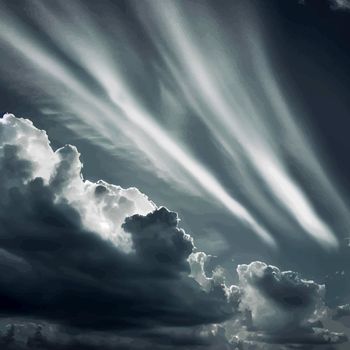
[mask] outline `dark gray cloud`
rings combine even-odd
[[[157,208],[146,215],[135,215],[127,217],[118,234],[131,238],[131,246],[129,251],[122,239],[115,241],[112,234],[105,237],[99,232],[87,229],[82,217],[89,211],[93,214],[95,208],[87,203],[79,204],[79,184],[85,184],[80,174],[81,167],[76,149],[69,145],[53,153],[44,135],[25,121],[6,115],[0,123],[0,175],[1,183],[0,220],[2,228],[0,236],[1,255],[0,307],[3,315],[14,317],[23,316],[46,320],[69,327],[91,330],[142,330],[164,327],[186,326],[190,327],[221,322],[231,317],[234,309],[227,300],[225,293],[204,291],[196,281],[189,276],[190,266],[187,260],[194,248],[192,238],[179,228],[177,214],[163,207]],[[102,221],[108,216],[115,217],[112,211],[122,211],[135,207],[137,201],[144,200],[137,191],[128,193],[129,198],[121,196],[115,203],[116,195],[106,183],[100,182],[84,199],[104,204],[97,219]],[[34,158],[40,158],[44,153],[46,157],[44,164],[37,163]],[[47,175],[47,170],[53,172],[46,178],[34,176],[38,172]],[[22,138],[29,143],[28,147],[17,141]],[[69,197],[73,193],[77,194],[75,198]],[[111,200],[114,206],[107,207]]]
[[[290,271],[281,271],[276,267],[267,265],[260,262],[254,262],[249,265],[240,265],[237,270],[239,277],[240,285],[243,292],[241,307],[250,309],[252,316],[252,326],[258,329],[270,332],[280,332],[284,330],[288,331],[306,326],[308,322],[312,322],[320,319],[324,310],[323,295],[324,297],[325,287],[314,282],[302,279],[297,273]]]
[[[84,180],[81,174],[82,165],[76,148],[68,145],[54,152],[45,133],[35,128],[29,121],[6,115],[0,121],[0,221],[2,229],[0,233],[0,308],[3,316],[15,320],[22,317],[46,324],[42,340],[47,348],[108,349],[115,347],[129,349],[149,349],[180,347],[223,349],[235,348],[244,349],[265,349],[267,344],[288,344],[292,342],[300,344],[333,344],[346,341],[343,335],[330,332],[317,323],[322,317],[324,309],[324,286],[303,279],[296,273],[289,271],[285,272],[260,262],[237,266],[239,285],[228,285],[223,268],[217,267],[207,276],[205,265],[210,257],[204,253],[195,251],[193,239],[180,228],[177,214],[163,207],[158,207],[136,189],[124,189],[101,181],[94,183]],[[5,342],[9,337],[7,331],[2,335]],[[27,338],[34,342],[31,329]],[[54,338],[49,331],[55,325]]]
[[[335,311],[334,317],[335,319],[344,317],[349,316],[350,316],[350,304],[346,304],[344,305],[338,306]]]
[[[345,10],[349,11],[350,9],[350,1],[348,0],[329,0],[331,5],[331,8],[335,10]]]

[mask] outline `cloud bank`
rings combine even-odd
[[[45,132],[34,127],[30,121],[7,114],[0,120],[0,222],[2,229],[0,233],[0,308],[2,316],[10,319],[27,318],[70,329],[82,334],[78,340],[70,337],[65,346],[92,344],[101,347],[107,333],[110,346],[122,345],[126,348],[146,348],[151,342],[160,348],[184,346],[230,349],[239,346],[245,348],[251,343],[289,343],[291,331],[300,344],[305,342],[318,343],[327,331],[320,328],[316,331],[311,325],[322,318],[324,287],[314,282],[304,280],[294,272],[281,272],[278,268],[258,262],[238,266],[239,285],[227,285],[224,270],[219,267],[214,270],[211,276],[206,275],[204,266],[208,258],[206,254],[195,250],[193,239],[180,228],[177,214],[163,207],[158,207],[136,188],[126,189],[100,181],[94,183],[84,179],[81,173],[82,167],[77,149],[69,145],[53,150]],[[345,340],[343,336],[331,334],[323,343],[337,343]],[[138,340],[130,345],[129,339]]]

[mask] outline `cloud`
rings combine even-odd
[[[220,25],[213,20],[210,11],[205,11],[206,6],[196,8],[196,12],[207,19],[199,33],[214,27],[221,35],[209,37],[205,40],[193,27],[192,19],[185,14],[194,9],[189,6],[186,12],[177,2],[165,1],[134,2],[140,19],[151,36],[161,55],[167,57],[168,51],[172,53],[171,57],[183,70],[175,69],[172,59],[168,66],[174,80],[190,101],[193,109],[198,111],[198,115],[209,129],[212,135],[229,156],[231,164],[244,173],[242,184],[251,197],[256,198],[261,188],[256,188],[256,178],[248,184],[251,174],[242,169],[245,162],[254,168],[254,173],[263,183],[274,199],[308,235],[326,249],[338,248],[339,242],[331,227],[321,217],[306,192],[290,172],[280,149],[280,144],[275,142],[278,138],[273,132],[278,124],[291,141],[286,148],[291,153],[297,152],[299,162],[306,168],[312,167],[318,182],[324,182],[322,172],[317,165],[317,157],[310,152],[310,148],[302,132],[296,125],[292,114],[274,78],[274,73],[268,70],[268,65],[263,63],[264,53],[259,44],[262,38],[256,38],[250,53],[252,57],[260,57],[254,62],[258,82],[268,98],[266,104],[272,107],[271,115],[267,118],[249,94],[249,88],[241,82],[245,80],[236,69],[232,69],[232,62],[238,63],[238,59],[234,54],[228,57],[225,48],[233,45],[225,42],[225,33],[220,33]],[[243,28],[251,37],[255,37],[259,29],[251,30],[251,24]],[[265,209],[267,203],[255,200],[254,202]],[[235,94],[226,96],[225,92],[233,89]],[[220,62],[219,69],[211,62]],[[236,174],[235,183],[241,181]],[[185,81],[187,76],[191,81]],[[298,151],[292,145],[297,145]],[[170,18],[165,15],[171,13]],[[276,217],[276,210],[272,213]]]
[[[345,335],[341,333],[335,333],[323,328],[320,321],[327,314],[324,301],[325,286],[317,284],[313,281],[302,279],[299,274],[292,271],[281,271],[276,267],[257,261],[247,265],[239,265],[237,271],[239,278],[239,286],[241,290],[241,296],[240,309],[247,314],[247,327],[248,333],[245,339],[269,343],[294,344],[326,344],[341,343],[347,340]]]
[[[306,326],[308,322],[318,320],[322,314],[324,306],[323,299],[325,288],[323,285],[319,285],[312,281],[303,280],[297,273],[290,271],[281,272],[277,267],[267,265],[260,262],[254,262],[248,265],[239,265],[237,270],[239,277],[239,283],[243,292],[241,307],[250,311],[252,318],[252,326],[260,330],[272,332],[279,332]]]
[[[330,0],[331,8],[335,10],[350,10],[350,0]]]
[[[343,317],[350,316],[350,304],[343,304],[345,305],[338,306],[335,311],[334,317],[335,319]]]
[[[0,39],[15,49],[20,56],[25,59],[24,63],[48,79],[46,92],[63,108],[75,113],[81,124],[89,125],[94,131],[115,146],[128,151],[129,154],[138,154],[142,164],[145,157],[153,164],[152,171],[171,183],[176,183],[183,191],[209,196],[224,207],[235,217],[259,236],[269,247],[276,248],[277,244],[272,236],[245,206],[228,191],[211,170],[195,157],[188,146],[171,135],[142,104],[139,99],[129,87],[129,83],[117,67],[115,58],[111,57],[109,49],[104,45],[103,34],[99,32],[95,23],[88,20],[88,14],[73,28],[69,28],[68,22],[64,27],[50,6],[36,1],[35,6],[41,18],[36,25],[40,26],[44,25],[43,17],[49,21],[49,25],[43,29],[63,52],[68,52],[69,60],[76,62],[89,77],[94,79],[95,83],[102,88],[102,97],[81,83],[81,77],[78,78],[69,65],[57,59],[38,38],[31,36],[24,23],[14,18],[6,9],[2,9],[7,22],[2,23],[8,30],[0,31]],[[62,10],[67,18],[83,11],[77,3],[73,5],[63,5]],[[65,97],[58,98],[57,91],[51,85],[62,86],[69,92],[69,100]],[[86,33],[94,31],[94,45],[91,47],[91,37]],[[122,135],[127,141],[120,145],[117,141]],[[112,40],[122,42],[124,38],[117,37]],[[102,122],[94,117],[98,113]],[[82,33],[76,32],[77,28],[83,29]],[[73,36],[71,40],[66,40],[67,36]],[[55,28],[52,32],[47,28]],[[97,66],[91,62],[98,62]],[[130,56],[127,61],[132,61]]]
[[[90,329],[135,329],[184,325],[192,326],[220,322],[230,317],[232,313],[225,294],[205,292],[189,275],[190,267],[187,259],[194,249],[192,238],[179,228],[177,214],[162,207],[158,208],[144,195],[134,188],[124,189],[101,181],[94,183],[84,180],[81,174],[82,165],[76,148],[68,145],[54,152],[51,148],[46,133],[37,129],[28,120],[18,119],[11,115],[5,115],[0,121],[0,190],[2,194],[0,204],[0,221],[2,229],[0,235],[1,259],[17,266],[10,274],[1,268],[0,295],[2,312],[10,316],[25,316],[47,320],[68,326]]]
[[[112,241],[118,246],[126,250],[131,249],[129,236],[122,231],[121,225],[126,217],[137,213],[145,214],[157,208],[148,198],[135,188],[123,189],[118,186],[111,185],[103,181],[93,183],[83,180],[81,173],[82,166],[77,149],[73,146],[67,145],[54,152],[51,147],[46,133],[35,128],[29,120],[18,119],[8,114],[1,119],[0,126],[0,140],[1,144],[0,159],[2,166],[1,178],[2,186],[7,192],[12,188],[24,188],[29,182],[40,178],[45,186],[49,186],[55,197],[55,203],[65,202],[78,212],[84,228],[91,230]]]
[[[258,343],[289,343],[291,334],[300,343],[316,343],[322,341],[327,344],[344,341],[344,337],[321,328],[313,328],[312,323],[320,320],[324,309],[323,298],[324,286],[303,279],[295,272],[281,272],[278,268],[259,262],[238,266],[239,285],[227,285],[224,270],[219,266],[208,276],[204,270],[209,255],[195,250],[193,239],[180,228],[177,214],[163,207],[158,207],[136,188],[125,189],[102,181],[94,183],[84,179],[77,149],[69,145],[53,150],[45,132],[34,127],[30,121],[7,114],[0,121],[0,251],[0,307],[4,316],[11,320],[25,318],[24,323],[41,321],[46,325],[44,334],[54,349],[78,348],[85,349],[93,348],[157,349],[186,346],[211,349],[250,348]],[[55,338],[50,337],[47,329],[54,329]]]

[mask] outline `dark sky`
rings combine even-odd
[[[154,346],[165,347],[161,340],[171,334],[171,346],[184,346],[189,338],[196,347],[205,346],[225,349],[227,334],[237,335],[237,324],[249,329],[240,318],[233,326],[221,322],[234,319],[251,297],[257,305],[249,310],[253,315],[254,337],[240,334],[243,348],[263,349],[271,343],[303,343],[310,341],[309,328],[303,323],[312,308],[319,311],[319,297],[323,292],[328,311],[323,320],[326,329],[348,333],[345,320],[335,321],[336,307],[350,302],[349,258],[349,167],[350,53],[350,2],[346,0],[234,0],[54,1],[0,0],[0,111],[32,120],[35,127],[46,131],[53,151],[67,144],[77,146],[83,166],[83,178],[92,182],[80,183],[80,163],[74,150],[68,147],[51,157],[52,149],[39,148],[32,129],[18,125],[11,132],[4,126],[0,131],[3,199],[1,219],[4,230],[1,246],[5,260],[22,259],[36,270],[18,288],[15,278],[4,284],[3,316],[32,318],[75,334],[76,343],[96,345],[102,339],[92,332],[118,330],[117,337],[110,342],[132,348]],[[259,275],[260,266],[249,265],[248,272],[235,272],[238,264],[248,264],[258,260],[276,266],[282,271],[296,271],[303,279],[316,281],[310,286],[302,279],[272,272],[267,268]],[[206,253],[200,264],[200,284],[211,291],[204,295],[190,276],[187,259],[191,253]],[[86,289],[91,290],[76,307],[76,312],[96,301],[96,307],[87,310],[88,328],[81,318],[68,322],[74,300]],[[276,313],[278,321],[288,329],[266,329],[261,324],[273,322],[268,318],[254,319],[254,313],[268,315],[258,300]],[[217,280],[216,273],[225,276],[226,285],[239,284],[241,306],[232,306],[234,297]],[[117,193],[109,184],[136,188],[148,197],[147,201],[140,195]],[[107,183],[93,199],[91,189],[100,178]],[[53,285],[46,298],[39,292],[49,280]],[[35,253],[24,244],[14,242],[11,235],[39,249]],[[129,239],[136,248],[135,256],[126,255]],[[103,300],[119,309],[120,318],[111,313]],[[229,296],[230,311],[221,305],[224,293]],[[226,338],[219,331],[207,330],[215,324],[225,328]],[[121,230],[124,219],[135,214],[148,216],[135,217]],[[146,279],[157,290],[151,298]],[[256,280],[247,276],[250,268],[257,273]],[[183,287],[183,297],[170,291]],[[119,249],[117,254],[108,239],[112,238]],[[37,312],[38,305],[46,305],[47,312]],[[60,253],[45,254],[58,245]],[[171,212],[176,212],[181,222],[175,222]],[[80,265],[79,258],[87,260],[87,268]],[[13,287],[22,291],[13,295],[9,292]],[[44,232],[54,232],[48,241]],[[114,271],[106,274],[100,279],[100,271]],[[316,288],[322,284],[327,288],[322,292]],[[215,332],[203,340],[204,332]],[[208,304],[206,313],[197,311]],[[12,187],[18,188],[19,194],[13,195]],[[293,321],[285,321],[285,311]],[[346,349],[344,345],[334,345],[336,349]],[[114,237],[110,225],[119,233]],[[20,268],[15,277],[21,280]],[[52,171],[57,175],[45,178]],[[125,266],[124,272],[115,266]]]

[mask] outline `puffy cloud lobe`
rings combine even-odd
[[[244,335],[245,340],[257,341],[266,343],[297,344],[333,344],[346,342],[347,338],[341,333],[335,333],[323,328],[321,320],[326,314],[326,309],[323,301],[325,291],[325,287],[312,281],[302,279],[297,273],[290,271],[281,271],[276,267],[257,261],[247,265],[239,265],[237,269],[241,294],[240,309],[247,314],[247,331]]]
[[[18,267],[9,274],[7,269],[0,269],[0,306],[3,313],[12,316],[26,316],[49,320],[60,324],[88,329],[139,329],[163,326],[193,326],[220,322],[230,317],[232,313],[224,293],[206,293],[189,275],[190,268],[187,260],[193,249],[192,239],[178,227],[177,215],[164,208],[158,208],[135,188],[125,189],[101,181],[94,183],[82,179],[79,155],[75,147],[66,146],[54,152],[51,148],[45,133],[37,129],[28,121],[7,114],[0,122],[0,190],[2,195],[0,201],[0,222],[2,229],[0,233],[1,260]]]
[[[235,314],[237,314],[240,300],[240,288],[235,285],[228,286],[226,283],[225,272],[223,268],[219,266],[212,272],[212,276],[210,277],[207,276],[205,270],[205,265],[208,260],[211,257],[203,252],[194,252],[189,256],[188,260],[190,265],[191,273],[191,277],[195,279],[201,286],[205,291],[213,293],[217,293],[220,295],[225,295],[226,298],[232,310],[235,310]]]
[[[2,165],[2,171],[1,175],[2,186],[8,189],[12,187],[20,187],[37,178],[42,178],[45,185],[49,185],[54,194],[55,202],[65,201],[79,213],[84,228],[95,232],[103,237],[112,241],[121,249],[128,251],[132,249],[130,237],[120,228],[126,217],[136,214],[146,214],[157,208],[148,198],[135,188],[123,189],[118,186],[112,185],[102,181],[95,183],[83,180],[81,173],[82,166],[77,149],[73,146],[67,145],[54,152],[51,147],[46,133],[34,127],[29,120],[15,118],[13,115],[7,114],[0,121],[0,161]]]
[[[187,259],[192,252],[193,248],[193,239],[181,229],[177,228],[178,222],[177,214],[173,212],[169,212],[166,208],[162,208],[145,216],[137,215],[127,218],[122,226],[125,231],[132,233],[133,245],[139,259],[142,259],[146,264],[150,264],[153,271],[155,267],[158,273],[169,273],[182,271],[188,274],[190,269]]]
[[[247,309],[251,311],[252,321],[252,325],[258,329],[271,332],[279,332],[302,327],[311,322],[318,320],[322,314],[323,306],[324,286],[311,281],[303,280],[297,273],[290,271],[280,271],[277,267],[271,266],[261,262],[254,262],[249,265],[239,265],[237,269],[240,286],[243,291],[242,296],[241,308]]]

